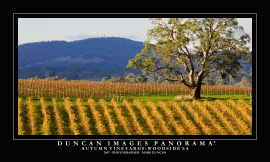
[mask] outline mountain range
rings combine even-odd
[[[139,42],[123,38],[110,37],[108,38],[90,38],[88,39],[70,42],[62,41],[55,41],[45,42],[29,43],[18,46],[18,62],[19,68],[29,67],[36,66],[48,66],[52,67],[61,66],[66,66],[69,64],[79,64],[82,66],[88,66],[92,64],[99,65],[97,64],[102,64],[103,67],[108,65],[109,66],[117,65],[122,66],[126,66],[128,60],[134,57],[134,55],[140,52],[143,47],[143,42]]]
[[[37,76],[44,78],[44,71],[54,71],[57,75],[71,79],[91,79],[91,76],[83,77],[73,77],[64,76],[64,72],[68,70],[72,73],[77,73],[77,75],[84,71],[95,71],[95,73],[102,71],[103,75],[122,75],[126,72],[133,69],[126,70],[127,61],[131,59],[144,48],[143,42],[134,41],[129,39],[124,38],[112,37],[104,37],[102,38],[92,38],[81,40],[69,42],[63,41],[58,41],[40,42],[23,44],[18,46],[18,60],[19,78],[25,78]],[[100,76],[101,78],[105,76]]]

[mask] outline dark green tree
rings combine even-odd
[[[162,76],[165,80],[174,81],[178,81],[189,87],[192,96],[195,100],[201,98],[200,93],[203,79],[209,74],[214,71],[218,71],[222,77],[226,77],[228,74],[235,76],[241,66],[238,60],[239,58],[243,58],[248,61],[251,56],[249,49],[246,45],[250,40],[249,34],[244,33],[243,27],[238,25],[236,18],[156,18],[151,19],[155,27],[148,31],[148,40],[144,42],[145,48],[138,54],[133,59],[129,60],[127,67],[131,67],[137,69],[141,69],[143,74],[150,73],[154,73],[159,76]],[[238,36],[234,35],[236,30],[237,32]]]
[[[109,76],[108,74],[107,76],[102,78],[102,82],[106,82],[110,80],[111,78],[110,74]]]
[[[138,75],[136,78],[136,82],[139,83],[143,83],[147,81],[147,78],[146,77],[142,75]]]
[[[132,83],[136,82],[136,75],[133,73],[128,74],[125,78],[125,81],[128,82]]]
[[[243,76],[240,82],[236,83],[235,86],[244,87],[252,87],[252,83],[250,79],[249,80],[247,76]]]
[[[122,77],[113,77],[109,79],[108,82],[125,82],[125,79]]]

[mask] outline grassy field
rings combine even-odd
[[[126,98],[130,100],[138,99],[142,101],[149,101],[147,100],[156,101],[177,101],[179,102],[180,100],[176,98],[178,97],[174,95],[164,96],[150,95],[152,96],[140,96],[129,95],[125,96],[122,96],[124,97],[118,96],[118,101],[119,101],[124,98]],[[231,99],[235,100],[240,99],[247,100],[247,101],[252,99],[253,98],[249,95],[241,94],[234,95],[224,94],[217,95],[219,94],[215,95],[204,95],[200,96],[203,98],[197,100],[200,101],[213,101],[218,99],[219,100],[226,100]],[[115,100],[117,100],[117,97],[114,97]],[[109,100],[110,100],[110,98],[106,99]],[[186,100],[189,101],[193,101],[191,100]]]
[[[18,134],[21,135],[252,135],[252,104],[251,88],[243,88],[218,86],[204,87],[204,91],[202,94],[202,99],[196,100],[183,100],[177,99],[178,95],[184,96],[188,94],[184,88],[178,85],[171,84],[139,84],[84,82],[59,81],[29,80],[20,80],[18,87]]]

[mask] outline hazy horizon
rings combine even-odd
[[[105,37],[117,37],[130,39],[136,41],[143,42],[147,40],[147,31],[154,27],[149,18],[18,18],[18,45],[29,43],[39,42],[44,41],[65,41],[69,42],[73,41],[86,39],[90,38]],[[238,18],[239,25],[243,26],[246,33],[252,38],[252,18]]]

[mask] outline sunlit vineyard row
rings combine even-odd
[[[68,97],[93,98],[112,98],[116,95],[124,96],[127,95],[135,95],[139,96],[156,95],[161,95],[165,96],[170,95],[186,95],[190,94],[190,90],[182,84],[173,84],[165,83],[161,84],[145,83],[115,83],[101,82],[79,81],[64,81],[40,80],[18,79],[18,93],[19,97],[33,96],[34,97],[57,97],[61,98]],[[240,94],[252,95],[252,87],[239,87],[227,86],[207,85],[203,85],[201,90],[201,94],[209,95],[218,94],[227,94],[231,95]]]
[[[120,102],[114,100],[106,101],[103,99],[94,100],[90,98],[86,99],[79,98],[72,100],[69,98],[60,98],[44,99],[46,98],[35,99],[30,97],[24,98],[18,97],[18,134],[21,135],[252,135],[252,108],[249,101],[241,99],[237,100],[230,100],[200,101],[196,100],[190,101],[179,101],[181,102],[171,101],[166,102],[158,101],[147,101],[143,102],[139,100],[129,100],[125,99]]]

